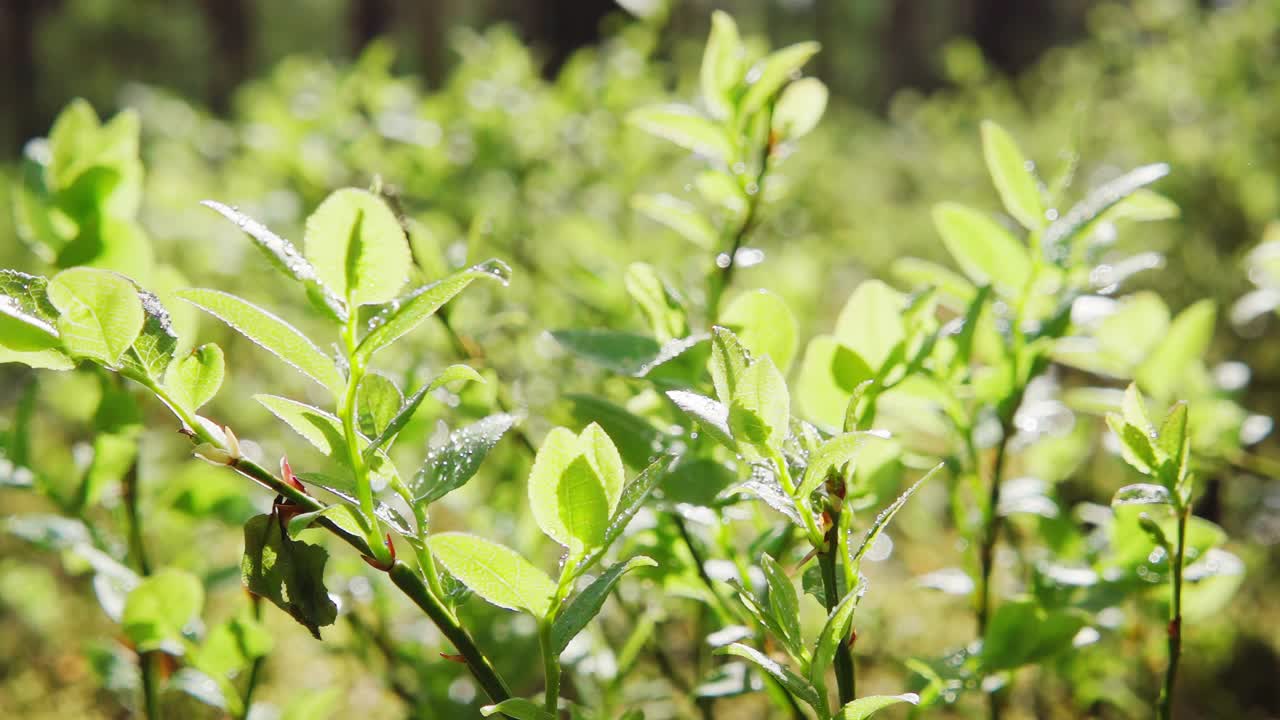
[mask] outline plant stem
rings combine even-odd
[[[991,578],[994,567],[994,552],[1001,526],[998,509],[1008,442],[1007,431],[997,445],[995,458],[991,475],[988,500],[984,513],[983,537],[979,548],[980,580],[977,615],[978,636],[984,635],[992,611],[991,594]]]
[[[346,391],[339,410],[345,438],[355,480],[356,495],[374,557],[383,562],[389,561],[391,555],[379,537],[379,524],[374,513],[374,504],[368,466],[364,459],[355,425],[355,421],[358,410],[358,389],[364,374],[363,364],[355,352],[358,338],[358,313],[355,305],[351,304],[352,308],[347,325],[343,333],[349,368]]]
[[[538,638],[543,661],[545,679],[544,702],[544,708],[550,715],[558,717],[558,703],[560,680],[560,667],[558,654],[553,646],[552,641],[553,615],[539,620],[538,631]]]
[[[247,720],[251,710],[253,696],[257,688],[265,661],[265,655],[261,655],[252,660],[242,700],[243,709],[244,713],[241,720]],[[249,592],[252,614],[256,621],[261,621],[261,597]]]
[[[144,577],[151,575],[151,567],[145,546],[141,517],[138,511],[139,497],[139,459],[136,455],[122,479],[122,497],[127,524],[128,544],[129,555],[139,574]],[[138,660],[146,717],[150,720],[159,720],[161,713],[159,693],[156,674],[158,657],[154,652],[139,652]]]
[[[1181,601],[1186,529],[1188,521],[1189,507],[1182,507],[1178,509],[1176,545],[1171,563],[1171,595],[1170,620],[1167,628],[1168,644],[1168,664],[1159,701],[1158,716],[1160,720],[1172,720],[1173,714],[1174,692],[1178,667],[1180,659],[1182,639],[1182,624]]]
[[[473,675],[492,702],[497,703],[510,698],[510,692],[492,664],[439,599],[432,594],[421,574],[402,562],[396,561],[387,572],[393,583],[421,609],[461,654]],[[287,483],[248,458],[238,457],[227,463],[232,468],[302,508],[304,512],[323,510],[327,506],[319,500]],[[171,408],[198,442],[206,443],[223,450],[228,449],[223,441],[213,435],[187,411],[178,404],[159,386],[148,387]],[[367,539],[345,529],[327,517],[321,516],[316,522],[364,555],[376,557]]]
[[[724,292],[731,284],[736,265],[736,255],[758,222],[759,210],[764,190],[764,183],[769,170],[769,161],[774,148],[772,135],[762,145],[758,159],[758,168],[753,182],[754,192],[744,191],[746,195],[746,212],[742,222],[734,233],[726,264],[712,270],[708,280],[707,316],[713,325],[718,319],[720,302]],[[772,127],[774,107],[771,102],[766,111],[766,127]]]
[[[836,536],[839,531],[839,523],[835,522],[829,531],[826,540],[827,550],[819,553],[819,562],[828,614],[838,605],[842,598],[839,592],[836,574],[838,560],[837,555],[840,544]],[[848,643],[842,638],[837,644],[833,665],[836,677],[840,707],[856,699],[856,670]],[[847,588],[851,593],[855,588]]]

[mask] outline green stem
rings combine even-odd
[[[842,600],[838,587],[836,575],[836,567],[840,559],[836,557],[837,549],[840,544],[835,536],[840,531],[838,522],[828,531],[827,550],[819,553],[819,562],[824,590],[826,608],[829,614]],[[837,643],[833,666],[836,677],[840,707],[856,699],[856,670],[848,643],[842,639]],[[847,591],[854,592],[854,587],[847,587]]]
[[[544,707],[546,711],[553,716],[558,717],[558,702],[560,682],[560,667],[559,658],[552,643],[552,631],[554,619],[554,614],[539,620],[538,633],[539,644],[542,656],[545,676]]]
[[[343,335],[349,367],[346,390],[339,410],[348,452],[356,484],[356,495],[361,514],[364,518],[369,542],[374,552],[373,557],[384,563],[390,561],[390,554],[379,536],[379,524],[374,513],[374,502],[368,466],[364,459],[355,423],[358,407],[358,389],[364,374],[363,363],[355,351],[358,343],[358,313],[353,308]]]
[[[1168,645],[1168,664],[1159,701],[1158,712],[1159,720],[1172,720],[1173,716],[1174,692],[1182,642],[1182,621],[1181,602],[1186,529],[1188,521],[1189,507],[1183,507],[1178,510],[1176,545],[1171,563],[1171,596],[1170,619],[1167,629]]]
[[[726,263],[713,269],[708,279],[708,291],[707,314],[711,324],[715,324],[718,320],[721,299],[725,290],[731,285],[736,266],[736,255],[758,222],[759,208],[764,191],[764,183],[769,170],[769,161],[774,147],[771,139],[766,139],[760,150],[757,173],[754,178],[755,193],[744,191],[746,202],[746,212],[742,222],[734,233]],[[772,127],[774,107],[771,102],[766,111],[767,115],[766,127]]]
[[[402,562],[395,562],[388,571],[391,581],[422,610],[459,652],[475,678],[492,702],[497,703],[510,698],[510,692],[490,661],[479,649],[466,631],[428,587],[421,574]],[[281,495],[307,512],[323,510],[328,506],[307,493],[292,486],[248,458],[239,457],[228,461],[228,466],[262,485],[276,494]],[[160,387],[149,384],[150,389],[171,408],[198,442],[206,443],[223,450],[230,450],[222,440],[214,436],[187,411],[178,404]],[[320,516],[317,523],[365,556],[375,556],[374,551],[367,539],[342,527],[327,517]]]
[[[144,541],[141,517],[138,511],[139,497],[139,459],[136,457],[122,478],[122,496],[128,528],[128,552],[139,574],[144,577],[151,575],[151,568]],[[160,657],[154,652],[141,652],[138,657],[140,676],[146,716],[149,720],[160,720],[161,712],[157,674],[157,664]]]
[[[777,449],[769,447],[770,459],[775,468],[779,482],[784,491],[792,498],[805,526],[807,536],[814,548],[821,551],[826,545],[824,537],[818,526],[809,503],[806,498],[797,497],[797,489],[790,476],[785,459]]]
[[[251,710],[253,696],[257,688],[266,659],[265,655],[260,655],[252,661],[248,675],[242,701],[243,713],[241,720],[247,720]],[[260,622],[262,618],[261,605],[261,597],[250,593],[250,599],[252,614],[255,620]]]

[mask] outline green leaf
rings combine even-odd
[[[324,585],[323,576],[329,553],[322,547],[294,540],[286,535],[275,515],[259,515],[250,519],[244,526],[245,549],[241,565],[242,580],[249,591],[269,600],[309,630],[316,639],[320,639],[320,627],[333,624],[337,615],[337,608]]]
[[[630,333],[605,330],[561,330],[550,333],[558,343],[574,354],[611,371],[625,375],[635,375],[655,359],[662,347],[651,338]]]
[[[170,316],[156,295],[144,290],[138,290],[138,296],[142,304],[145,319],[142,329],[123,359],[125,374],[131,373],[155,382],[161,382],[174,357],[178,344],[178,338],[173,328]]]
[[[427,395],[438,389],[454,382],[467,381],[486,383],[485,379],[470,366],[459,364],[448,367],[437,377],[414,393],[399,409],[396,414],[378,436],[362,451],[367,459],[389,442],[407,425]]]
[[[516,417],[509,414],[494,414],[464,428],[453,431],[444,443],[431,449],[423,465],[407,485],[415,503],[426,504],[432,503],[463,485],[472,478],[488,453],[516,422]]]
[[[1124,392],[1121,409],[1124,422],[1132,426],[1149,438],[1155,436],[1155,430],[1148,418],[1145,401],[1136,384],[1130,383]]]
[[[535,519],[544,533],[561,544],[576,551],[598,547],[603,540],[609,517],[621,491],[623,470],[620,456],[598,425],[591,424],[578,436],[566,428],[555,428],[547,436],[537,453],[529,478],[528,494]]]
[[[1178,402],[1169,411],[1160,428],[1157,446],[1172,463],[1170,470],[1169,485],[1174,486],[1187,477],[1189,471],[1191,436],[1188,430],[1188,411],[1186,402]]]
[[[725,12],[717,10],[711,15],[711,28],[704,52],[700,70],[700,83],[703,100],[712,116],[722,120],[732,114],[734,90],[742,80],[744,50],[737,26],[732,17]]]
[[[783,48],[770,54],[750,69],[746,77],[748,85],[740,104],[743,113],[748,114],[754,113],[769,104],[778,92],[821,48],[817,42],[802,42]]]
[[[976,284],[994,284],[1001,294],[1007,297],[1021,297],[1031,272],[1031,261],[1026,248],[1003,228],[983,214],[958,204],[944,203],[934,207],[933,219],[947,249],[965,274]]]
[[[717,396],[725,406],[731,403],[735,393],[747,371],[750,361],[750,357],[734,332],[725,328],[717,326],[712,328],[711,339],[712,351],[709,366],[710,373]]]
[[[284,422],[322,453],[342,463],[349,469],[352,465],[341,420],[335,416],[318,408],[284,397],[263,394],[253,396],[255,400]],[[380,492],[398,476],[396,469],[389,457],[381,450],[372,453],[363,452],[369,445],[369,440],[357,432],[357,442],[368,461],[373,491]]]
[[[104,270],[78,267],[62,271],[51,280],[47,289],[49,300],[58,311],[57,328],[64,347],[72,356],[87,358],[116,367],[142,330],[145,319],[142,303],[132,283],[120,275]]]
[[[643,469],[670,446],[674,439],[648,419],[641,417],[618,405],[599,397],[571,393],[564,396],[571,404],[571,412],[578,424],[584,426],[590,423],[598,423],[616,443],[620,455],[626,464],[633,468]]]
[[[757,447],[764,447],[784,439],[789,431],[790,415],[790,401],[784,378],[768,356],[755,360],[747,369],[734,393],[733,403],[729,411],[729,421],[734,438]]]
[[[628,122],[638,128],[715,161],[728,162],[735,154],[733,145],[723,130],[715,124],[697,115],[694,109],[678,105],[664,105],[641,108],[633,111],[627,117]]]
[[[835,336],[840,343],[856,352],[870,368],[880,370],[894,349],[906,336],[903,314],[907,304],[907,297],[881,281],[873,279],[862,282],[847,301],[837,320]]]
[[[887,696],[882,695],[874,696],[868,696],[854,700],[842,707],[835,717],[835,720],[864,720],[880,710],[895,704],[904,703],[915,705],[919,703],[921,697],[914,693],[904,693],[906,694]]]
[[[1216,306],[1213,300],[1205,299],[1194,303],[1176,316],[1165,335],[1135,372],[1135,378],[1139,385],[1154,397],[1163,401],[1171,400],[1185,387],[1189,372],[1200,364],[1212,341],[1216,314]]]
[[[1118,415],[1111,413],[1106,416],[1106,422],[1120,441],[1122,454],[1126,462],[1143,474],[1151,475],[1159,465],[1149,435],[1136,427],[1126,422]]]
[[[169,394],[185,409],[194,412],[213,398],[220,388],[224,378],[224,356],[222,350],[216,344],[208,343],[195,348],[189,355],[177,359],[169,365],[164,378],[164,384]]]
[[[74,364],[63,352],[56,327],[58,311],[50,302],[47,296],[48,281],[44,278],[10,270],[0,270],[0,362],[19,362],[35,368],[66,370],[73,368]]]
[[[823,116],[828,102],[829,92],[825,84],[816,78],[804,78],[789,84],[782,92],[775,108],[773,118],[773,129],[783,139],[794,140],[807,134],[815,128]]]
[[[945,467],[945,463],[940,463],[924,475],[906,490],[891,504],[880,513],[867,531],[858,549],[850,560],[855,570],[859,570],[861,560],[874,544],[877,538],[885,529],[897,513],[920,486],[939,472]]]
[[[250,237],[276,268],[303,285],[315,305],[333,319],[345,323],[349,317],[345,301],[321,281],[314,266],[286,239],[280,237],[258,222],[236,209],[212,200],[204,200],[201,204],[214,210],[235,224]]]
[[[211,289],[189,289],[179,292],[178,296],[217,318],[258,345],[336,394],[340,393],[345,384],[333,361],[303,334],[284,320],[265,310],[234,295]]]
[[[185,571],[174,568],[164,568],[141,582],[127,597],[122,622],[124,632],[140,651],[162,649],[173,654],[181,654],[183,629],[199,616],[204,604],[204,590],[199,579]]]
[[[707,250],[715,249],[718,239],[717,234],[711,223],[692,205],[666,192],[652,195],[637,195],[632,198],[631,204],[634,209],[652,220],[665,226],[700,248]]]
[[[678,408],[698,423],[700,427],[712,437],[731,450],[736,450],[736,444],[729,426],[729,409],[725,405],[710,398],[689,391],[667,391],[666,395]]]
[[[454,577],[491,604],[514,610],[526,610],[540,618],[546,615],[556,588],[552,579],[512,549],[470,534],[451,532],[432,535],[427,542],[432,553]]]
[[[761,564],[768,587],[768,600],[771,614],[784,633],[789,645],[800,646],[804,641],[799,622],[799,600],[794,586],[784,569],[767,553],[761,556]]]
[[[488,717],[499,714],[518,720],[556,720],[555,716],[548,712],[540,705],[529,700],[521,698],[510,698],[499,703],[486,705],[481,708],[482,715]]]
[[[790,367],[795,355],[797,343],[797,328],[794,316],[781,297],[766,290],[756,290],[738,295],[725,309],[720,318],[720,323],[734,331],[743,348],[753,357],[759,358],[768,355],[784,375]]]
[[[853,614],[859,599],[859,588],[854,588],[849,590],[835,607],[830,611],[817,640],[809,670],[809,678],[816,683],[821,679],[832,663],[838,646],[848,638]]]
[[[304,244],[306,258],[314,265],[316,273],[323,283],[354,306],[386,302],[393,299],[407,281],[412,260],[407,238],[395,215],[382,199],[364,190],[346,188],[331,193],[307,219]]]
[[[750,616],[776,640],[781,643],[789,654],[803,663],[807,661],[807,650],[784,628],[779,619],[770,611],[766,609],[754,594],[742,586],[738,579],[731,579],[727,582],[738,594],[739,600]]]
[[[404,398],[399,389],[391,379],[379,373],[369,373],[361,381],[358,391],[358,417],[360,430],[369,437],[375,437],[381,434],[395,417],[402,405]]]
[[[741,657],[753,663],[784,687],[789,693],[812,707],[820,713],[825,712],[825,702],[810,683],[784,666],[756,650],[740,643],[734,643],[717,650],[717,654],[726,654]]]
[[[1124,486],[1117,490],[1111,502],[1112,506],[1123,505],[1149,505],[1153,504],[1172,505],[1173,499],[1169,489],[1163,486],[1149,483],[1139,483]]]
[[[1040,230],[1045,224],[1045,211],[1031,163],[1026,159],[1009,133],[996,123],[988,120],[983,122],[981,128],[984,156],[989,173],[1005,207],[1009,214],[1027,229],[1033,231]]]
[[[633,263],[628,267],[624,281],[628,293],[644,313],[658,341],[664,343],[687,335],[688,327],[686,313],[681,298],[658,274],[652,266],[646,263]]]
[[[1167,164],[1159,163],[1139,167],[1090,191],[1088,195],[1045,229],[1041,245],[1050,258],[1064,261],[1070,255],[1065,249],[1070,242],[1109,209],[1134,193],[1168,174],[1170,169]]]
[[[569,643],[599,612],[613,587],[624,574],[632,570],[643,567],[657,567],[658,563],[647,556],[637,556],[625,562],[616,563],[594,580],[557,615],[552,628],[552,649],[558,655],[563,652]]]
[[[810,341],[802,361],[796,388],[797,403],[807,418],[828,430],[838,430],[843,427],[847,406],[854,390],[862,383],[873,378],[876,373],[860,355],[830,335],[818,335]]]
[[[1006,670],[1039,661],[1069,648],[1075,635],[1086,624],[1083,612],[1070,609],[1045,609],[1031,599],[1006,601],[996,609],[990,620],[983,641],[981,658],[983,666],[988,671]]]
[[[672,459],[664,457],[657,460],[651,464],[624,486],[615,508],[606,528],[603,540],[599,547],[583,558],[576,567],[575,572],[581,572],[596,563],[614,541],[624,533],[628,525],[660,481],[670,473]]]
[[[355,353],[363,362],[375,353],[412,331],[477,279],[495,280],[505,285],[510,277],[510,267],[498,260],[490,260],[453,274],[439,281],[422,287],[395,301],[369,324],[375,326],[361,342]]]
[[[830,438],[811,454],[800,484],[797,490],[797,497],[806,497],[820,486],[827,478],[828,474],[854,459],[858,451],[867,441],[869,435],[864,432],[849,432]]]

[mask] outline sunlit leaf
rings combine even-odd
[[[451,574],[483,599],[497,606],[514,610],[526,610],[538,617],[546,616],[556,586],[547,575],[513,550],[502,545],[465,533],[450,532],[432,535],[428,540],[430,551]]]

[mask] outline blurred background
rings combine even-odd
[[[496,254],[517,267],[510,291],[479,291],[459,302],[455,319],[485,350],[484,367],[530,409],[535,436],[566,412],[555,401],[566,390],[593,387],[548,348],[547,328],[642,325],[618,279],[631,261],[649,261],[687,287],[701,283],[702,264],[682,263],[688,244],[632,211],[628,200],[639,191],[690,192],[697,163],[624,124],[626,112],[648,103],[696,99],[697,71],[713,8],[731,12],[756,48],[816,38],[824,48],[810,68],[834,93],[823,124],[787,160],[779,180],[787,198],[769,212],[753,241],[769,260],[739,273],[741,287],[765,286],[784,296],[800,321],[802,339],[828,330],[853,286],[907,254],[947,262],[928,215],[932,204],[949,199],[992,211],[1000,206],[982,164],[978,124],[990,117],[1010,130],[1047,179],[1074,167],[1078,193],[1141,163],[1169,162],[1173,172],[1155,187],[1182,208],[1176,220],[1139,226],[1119,246],[1162,253],[1162,268],[1135,278],[1136,287],[1159,291],[1174,313],[1202,296],[1216,300],[1219,317],[1209,362],[1241,361],[1228,389],[1248,411],[1265,417],[1280,414],[1280,342],[1276,338],[1274,277],[1250,267],[1249,254],[1280,215],[1280,0],[782,0],[722,2],[695,0],[0,0],[0,180],[17,179],[26,141],[45,135],[62,107],[85,97],[104,119],[128,107],[140,115],[144,186],[139,214],[157,284],[197,284],[243,292],[268,306],[298,304],[231,226],[195,203],[208,197],[235,204],[287,237],[300,238],[302,220],[333,188],[383,181],[424,231],[414,252],[424,269],[441,271]],[[1230,613],[1198,636],[1184,684],[1193,718],[1280,718],[1280,482],[1238,467],[1213,478],[1197,512],[1222,524],[1239,543],[1250,574]],[[104,697],[111,665],[105,651],[80,652],[91,633],[63,618],[97,618],[92,597],[62,596],[58,564],[0,538],[0,706],[33,716],[112,717],[125,712]],[[218,567],[235,563],[237,524],[251,511],[237,486],[181,463],[170,432],[157,431],[152,464],[175,469],[155,495],[158,528],[196,526],[213,550],[169,546],[164,561]],[[377,649],[352,641],[321,658],[304,635],[290,636],[275,667],[306,667],[311,687],[348,679],[350,708],[377,706],[376,717],[402,716],[389,696],[398,680],[465,707],[471,699],[452,685],[457,669],[426,656],[410,680],[352,676]],[[206,322],[201,335],[226,343],[235,382],[214,401],[214,417],[242,407],[253,391],[306,391],[247,347]],[[51,476],[77,462],[52,450],[85,440],[89,418],[76,405],[84,383],[53,380],[43,447]],[[468,503],[518,504],[524,461],[499,462],[456,509],[464,517]],[[43,271],[7,219],[0,222],[0,266]],[[450,413],[482,415],[492,398],[464,396],[456,407],[428,406],[420,435]],[[448,339],[427,333],[396,371],[448,355]],[[920,641],[930,630],[905,624],[884,632],[883,646]],[[21,374],[0,376],[0,407],[6,415],[17,402]],[[1093,691],[1120,709],[1138,701],[1098,677]],[[273,424],[257,407],[236,426],[270,438]],[[1108,497],[1113,477],[1082,480],[1079,497]],[[902,562],[930,562],[927,537]],[[419,645],[428,632],[415,624],[403,641]],[[297,447],[264,439],[268,455]],[[1280,458],[1269,439],[1256,454]],[[485,522],[511,531],[499,512]]]

